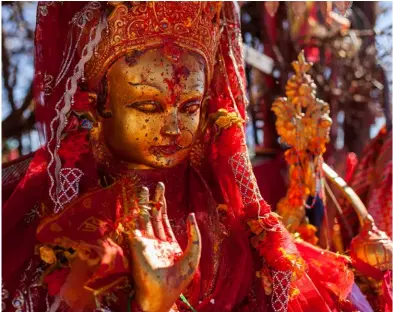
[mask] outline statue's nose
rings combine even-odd
[[[165,123],[161,131],[163,135],[172,136],[177,136],[181,133],[180,132],[177,115],[177,109],[175,108],[173,108],[169,113],[166,118]]]

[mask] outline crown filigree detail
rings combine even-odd
[[[143,50],[158,47],[168,42],[197,53],[206,60],[209,81],[212,75],[219,38],[219,22],[221,6],[221,2],[194,2],[150,1],[148,2],[131,2],[127,5],[122,3],[117,4],[108,18],[108,31],[104,32],[101,40],[94,55],[85,67],[85,76],[93,84],[99,81],[110,65],[120,57],[134,50]]]

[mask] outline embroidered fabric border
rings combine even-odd
[[[64,197],[61,181],[61,161],[58,152],[61,142],[61,136],[67,124],[67,116],[73,104],[73,97],[77,89],[77,82],[83,75],[85,65],[91,58],[95,48],[100,41],[102,32],[107,26],[106,17],[104,13],[97,26],[92,28],[90,32],[90,38],[89,42],[83,49],[81,58],[75,67],[72,76],[67,79],[67,81],[64,94],[57,103],[55,109],[57,114],[50,124],[50,137],[47,143],[47,148],[50,155],[50,159],[47,170],[50,180],[49,196],[55,204],[54,213],[60,212],[64,205],[78,194],[71,195],[72,198],[66,198],[64,202],[61,197]],[[90,19],[92,10],[98,9],[102,6],[97,2],[90,2],[82,11],[75,15],[72,21],[76,26],[80,28],[80,35],[85,25]],[[71,53],[71,57],[68,61],[69,55],[68,53],[63,66],[65,69],[60,72],[67,72],[69,64],[75,53]],[[50,147],[54,139],[56,143],[53,151]],[[78,185],[73,185],[73,190],[78,190]],[[51,171],[55,165],[54,178]],[[56,122],[59,122],[56,130],[54,126]],[[75,50],[79,41],[78,39],[73,50]],[[58,83],[62,78],[61,76],[56,79]],[[64,106],[60,109],[60,105],[64,102]]]

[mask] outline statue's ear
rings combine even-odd
[[[95,108],[96,106],[97,108],[97,94],[94,92],[88,92],[88,97],[89,107]],[[96,110],[92,109],[94,110],[90,110],[87,117],[88,119],[94,122],[99,118],[98,113],[97,115]]]
[[[95,94],[96,105],[96,109],[99,118],[108,118],[112,116],[112,113],[109,107],[108,102],[108,83],[106,77],[104,77],[100,83],[97,93],[92,93],[93,98]]]
[[[97,105],[97,93],[93,92],[88,92],[88,97],[89,105],[92,107],[96,107]]]

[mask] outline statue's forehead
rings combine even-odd
[[[197,72],[205,70],[204,62],[202,58],[195,54],[184,50],[176,55],[177,56],[171,54],[164,48],[157,48],[144,51],[137,50],[122,57],[115,62],[111,67],[120,65],[123,69],[127,66],[138,72],[142,71],[151,74],[151,70],[155,68],[161,69],[185,67],[191,72]]]
[[[161,49],[155,49],[142,52],[134,53],[123,57],[116,61],[111,67],[108,72],[109,81],[112,83],[126,82],[132,84],[141,84],[145,83],[152,84],[156,84],[158,89],[162,90],[169,91],[171,84],[187,85],[193,88],[203,88],[205,81],[205,75],[203,63],[194,55],[187,53],[182,53],[180,57],[175,61],[165,56]]]

